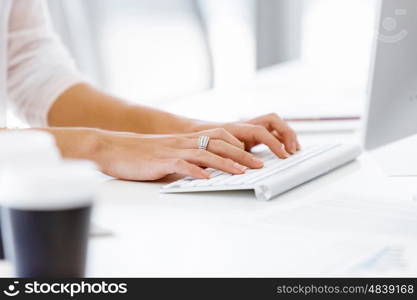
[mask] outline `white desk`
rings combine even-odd
[[[395,217],[379,231],[371,227],[381,225],[371,218],[367,220],[358,210],[365,209],[367,214],[378,214],[378,209],[362,207],[364,201],[378,208],[382,202],[392,206],[415,206],[410,197],[417,186],[417,178],[387,178],[370,156],[365,154],[357,161],[283,195],[269,202],[257,202],[250,192],[226,192],[179,195],[161,195],[158,191],[162,183],[139,183],[115,181],[104,184],[96,207],[95,220],[113,231],[114,237],[92,239],[91,244],[89,276],[330,276],[334,275],[391,276],[417,275],[417,270],[412,260],[407,268],[389,268],[365,273],[357,266],[387,247],[404,247],[405,254],[415,250],[417,228],[397,228]],[[306,209],[313,203],[342,200],[352,200],[352,208],[344,208],[339,221],[330,215],[320,220],[300,219],[297,207]],[[304,136],[303,141],[332,139],[336,136]],[[352,135],[337,135],[338,139],[353,139]],[[327,230],[322,230],[314,223],[328,224]],[[274,222],[280,218],[284,218],[283,222]],[[414,219],[410,224],[417,224]]]
[[[411,200],[411,196],[417,189],[417,178],[388,178],[370,155],[364,154],[359,160],[285,194],[268,202],[258,202],[250,192],[227,192],[174,195],[159,194],[159,189],[163,183],[143,183],[112,181],[104,183],[98,197],[94,215],[94,222],[113,231],[112,237],[92,238],[90,246],[88,275],[101,277],[172,276],[287,276],[417,276],[417,267],[409,255],[417,254],[417,214],[402,216],[408,212],[413,213],[417,204]],[[327,140],[351,140],[357,137],[354,132],[333,134],[308,134],[301,137],[303,142],[319,142]],[[178,101],[171,109],[196,116],[201,110],[200,101],[191,99]],[[388,248],[399,263],[392,263],[392,256],[370,269],[363,268],[370,261],[386,253]],[[216,110],[209,112],[203,109],[206,117],[218,118]],[[242,111],[229,111],[232,118],[241,116]],[[4,275],[8,273],[4,264],[0,268],[0,273]],[[240,99],[232,99],[236,108],[240,106]],[[254,105],[252,113],[258,113]],[[403,258],[407,262],[401,267]]]

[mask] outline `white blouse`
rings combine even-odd
[[[47,115],[51,106],[58,96],[70,87],[83,81],[83,77],[78,72],[73,61],[57,37],[51,29],[49,18],[44,0],[0,0],[0,127],[6,127],[6,112],[8,105],[16,111],[18,116],[33,126],[47,126]]]

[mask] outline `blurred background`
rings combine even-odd
[[[365,86],[373,34],[376,0],[168,0],[48,0],[53,20],[53,24],[74,57],[79,67],[95,83],[107,91],[132,101],[155,106],[163,106],[177,99],[190,96],[209,89],[239,86],[251,80],[259,71],[290,61],[301,61],[323,75],[331,86]],[[300,83],[311,79],[303,77]]]

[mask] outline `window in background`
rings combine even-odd
[[[111,0],[89,0],[90,9],[95,10],[94,15],[99,42],[99,47],[105,72],[106,88],[111,92],[134,101],[139,101],[146,104],[156,103],[171,98],[198,91],[208,87],[210,75],[210,69],[204,37],[193,6],[193,1],[185,0],[168,1],[164,0],[144,0],[140,1],[130,0],[117,1]]]
[[[353,84],[366,85],[370,61],[373,35],[375,30],[376,0],[304,0],[303,34],[302,49],[302,56],[305,61],[325,71],[331,76],[332,72],[338,76],[346,80],[345,85]]]
[[[154,104],[201,91],[214,86],[226,86],[246,79],[255,73],[255,54],[251,4],[254,0],[170,0],[145,0],[139,1],[89,0],[96,7],[95,16],[99,40],[108,88],[112,92],[132,100],[138,100],[142,103]]]
[[[254,13],[256,0],[197,0],[200,6],[208,37],[208,41],[212,58],[213,70],[213,87],[217,88],[228,87],[244,82],[253,77],[256,72],[255,22],[255,17]]]

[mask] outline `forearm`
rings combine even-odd
[[[56,127],[84,127],[97,128],[116,131],[134,132],[148,134],[164,134],[189,132],[195,121],[152,108],[144,106],[130,104],[110,95],[103,93],[92,87],[86,84],[81,84],[73,87],[62,94],[52,106],[49,112],[48,119],[48,125]]]
[[[56,141],[57,146],[61,153],[62,157],[72,159],[78,159],[95,160],[95,156],[98,155],[100,148],[100,140],[99,142],[100,131],[96,129],[82,128],[42,128],[36,130],[41,130],[46,131],[53,135]]]

